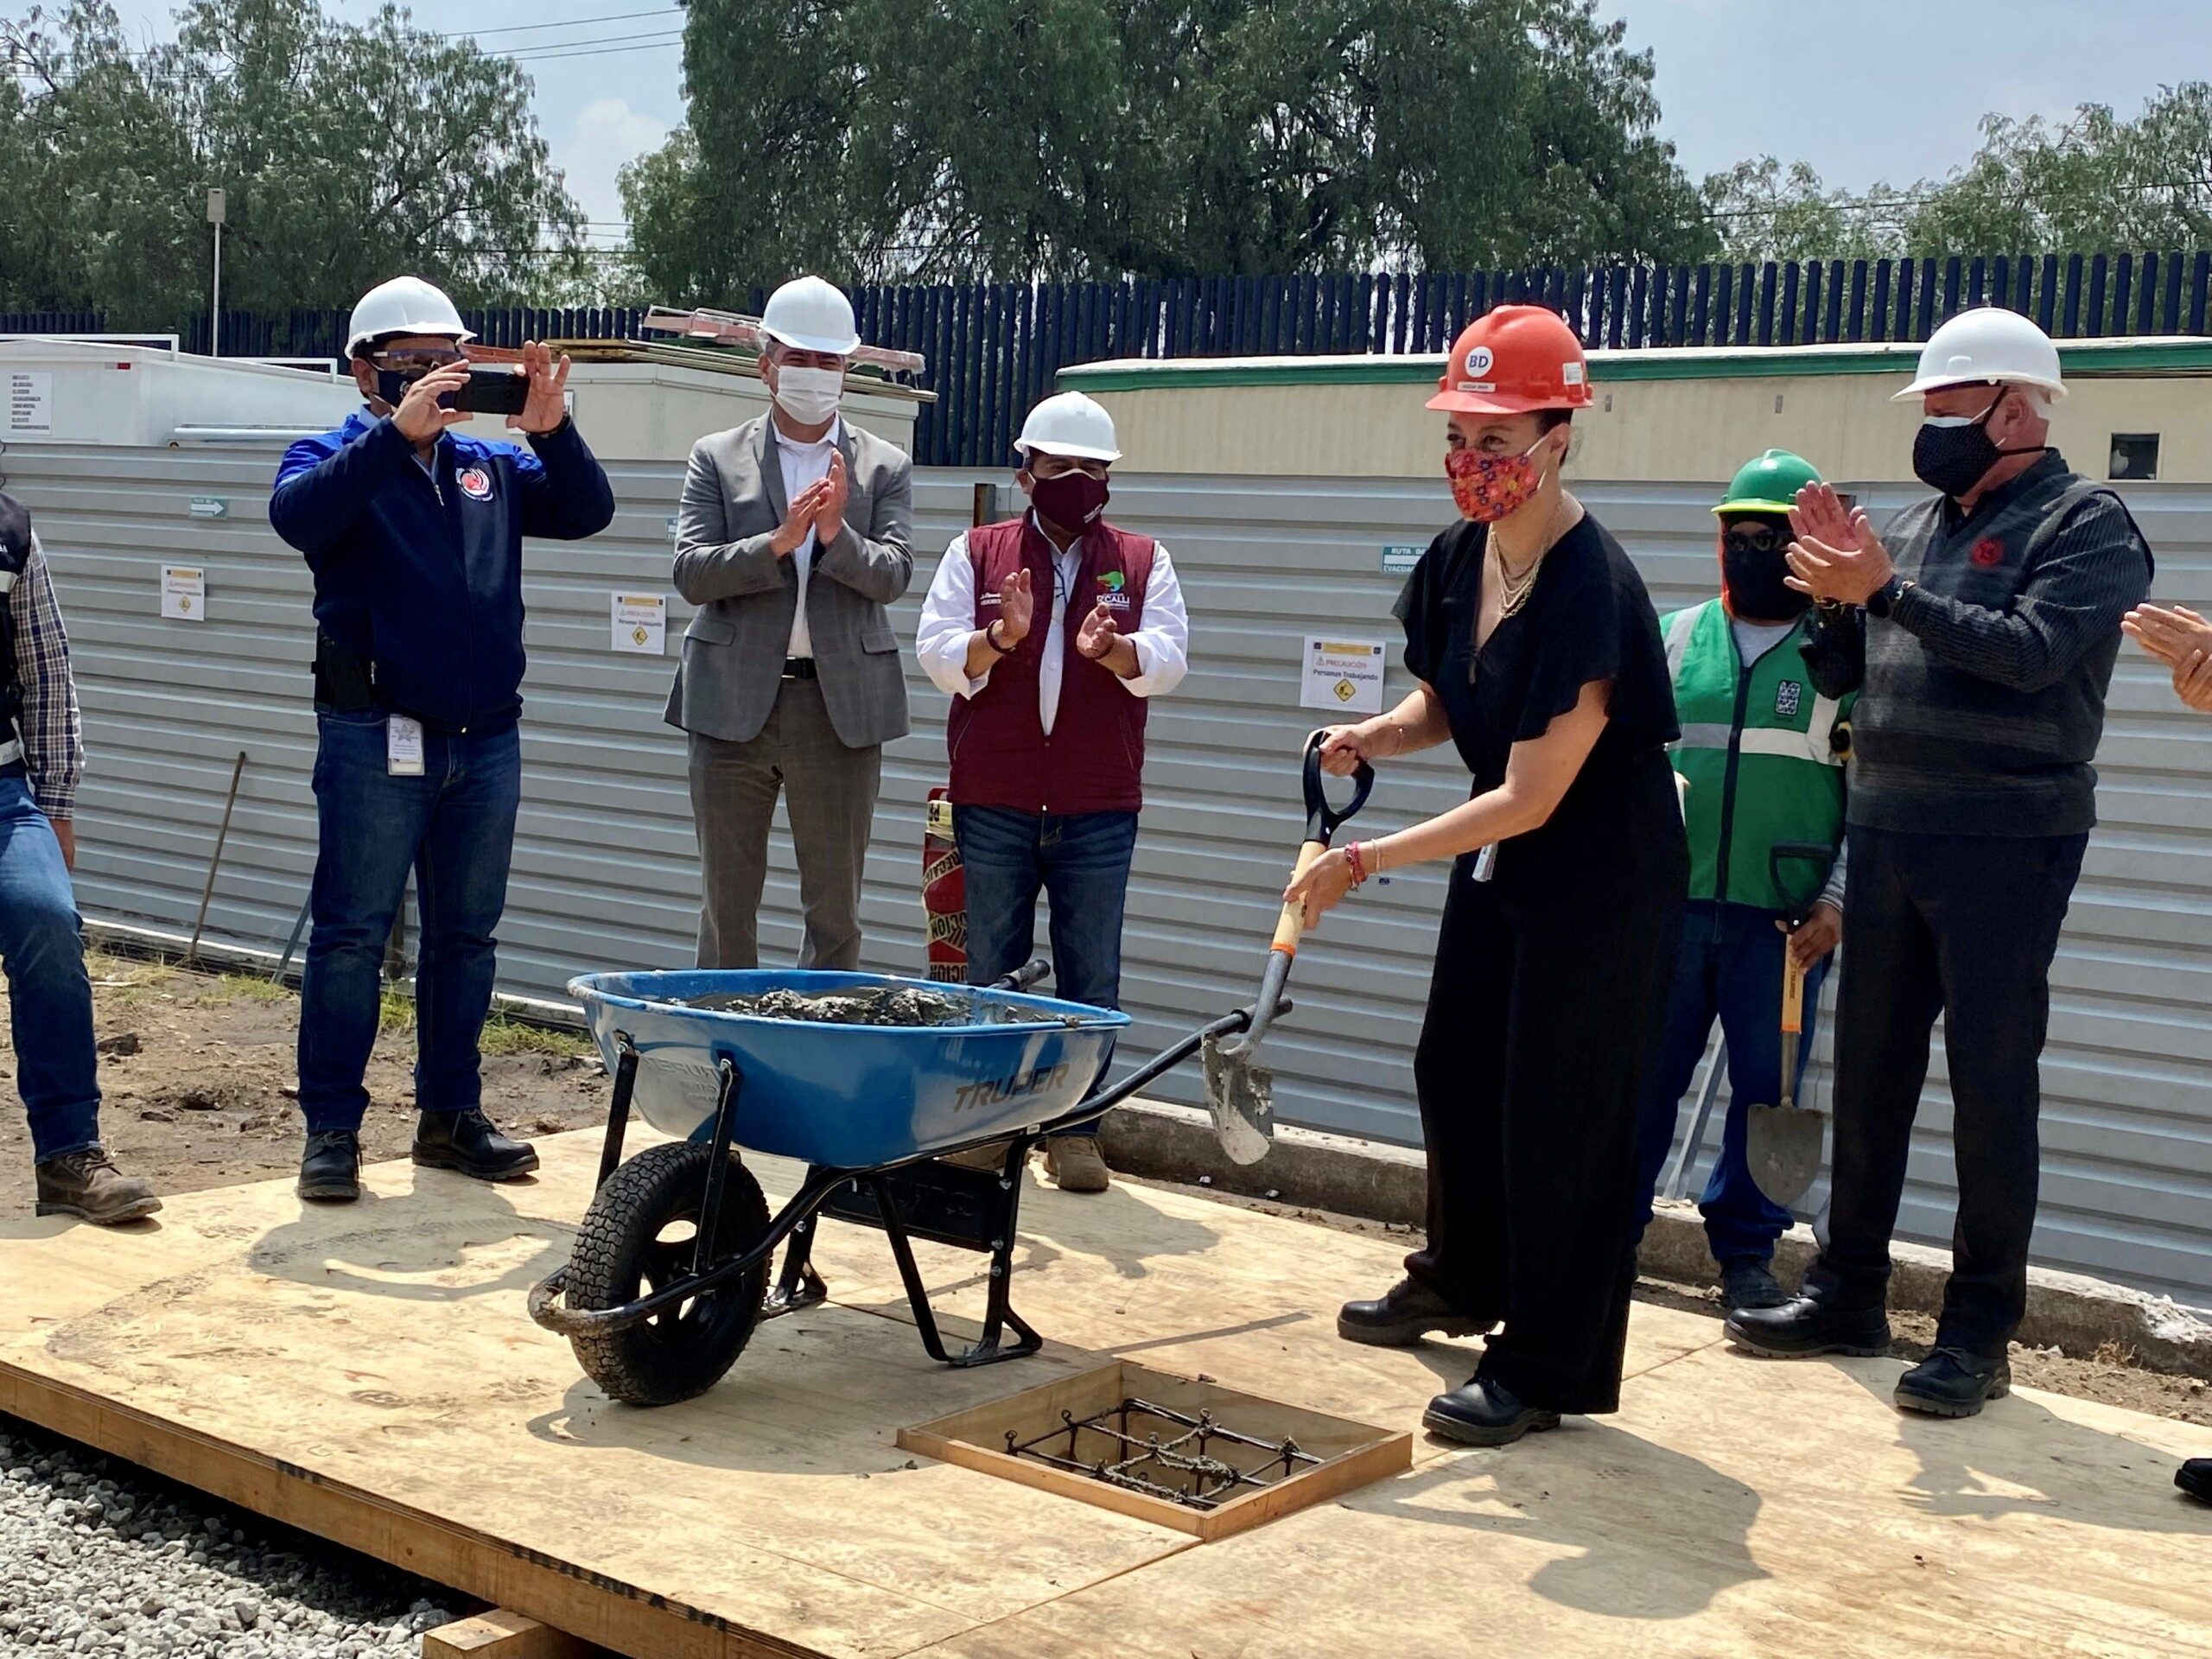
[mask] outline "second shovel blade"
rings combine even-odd
[[[1824,1115],[1809,1108],[1751,1105],[1746,1116],[1746,1163],[1758,1186],[1772,1202],[1787,1207],[1802,1197],[1816,1179],[1821,1167],[1825,1126]]]
[[[1271,1147],[1273,1128],[1272,1074],[1244,1056],[1226,1056],[1217,1040],[1210,1038],[1202,1046],[1208,1107],[1217,1135],[1228,1158],[1240,1165],[1250,1165],[1265,1158]]]

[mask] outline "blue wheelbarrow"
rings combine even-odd
[[[880,1230],[887,1236],[926,1351],[948,1366],[975,1366],[1037,1352],[1043,1340],[1009,1305],[1022,1171],[1030,1151],[1046,1136],[1090,1123],[1215,1039],[1248,1029],[1253,1011],[1241,1008],[1176,1042],[1109,1089],[1101,1086],[1112,1042],[1127,1014],[1027,994],[1049,969],[1039,960],[988,988],[862,974],[707,970],[584,976],[570,982],[615,1081],[596,1188],[568,1264],[531,1290],[528,1311],[537,1325],[567,1337],[582,1369],[611,1398],[638,1406],[671,1404],[702,1395],[729,1371],[760,1322],[819,1304],[828,1290],[810,1261],[816,1222],[824,1216]],[[899,1027],[817,1023],[684,1004],[769,991],[842,992],[902,986],[974,999],[975,1024]],[[972,1346],[947,1348],[911,1249],[916,1237],[989,1255],[987,1317]],[[808,1167],[799,1188],[774,1215],[735,1147],[802,1160]],[[632,1110],[674,1140],[623,1160],[624,1135]],[[996,1172],[937,1160],[1007,1141]],[[770,1284],[771,1258],[787,1243],[780,1268]]]

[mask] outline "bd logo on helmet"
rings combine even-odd
[[[472,499],[480,501],[488,500],[493,493],[490,474],[482,468],[470,467],[462,470],[457,474],[456,481],[462,493]]]
[[[1487,373],[1495,360],[1492,350],[1484,345],[1470,348],[1465,365],[1466,373],[1471,377],[1479,377]]]

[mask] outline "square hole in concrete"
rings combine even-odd
[[[1411,1467],[1412,1436],[1119,1361],[899,1432],[900,1447],[1211,1540],[1235,1534]]]

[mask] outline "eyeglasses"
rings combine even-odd
[[[418,369],[428,371],[466,362],[466,354],[458,351],[437,351],[434,347],[390,352],[378,352],[373,355],[372,361],[380,368],[402,372]]]
[[[1770,524],[1759,524],[1733,527],[1724,532],[1724,543],[1728,550],[1746,555],[1768,555],[1784,550],[1794,539],[1789,532]]]

